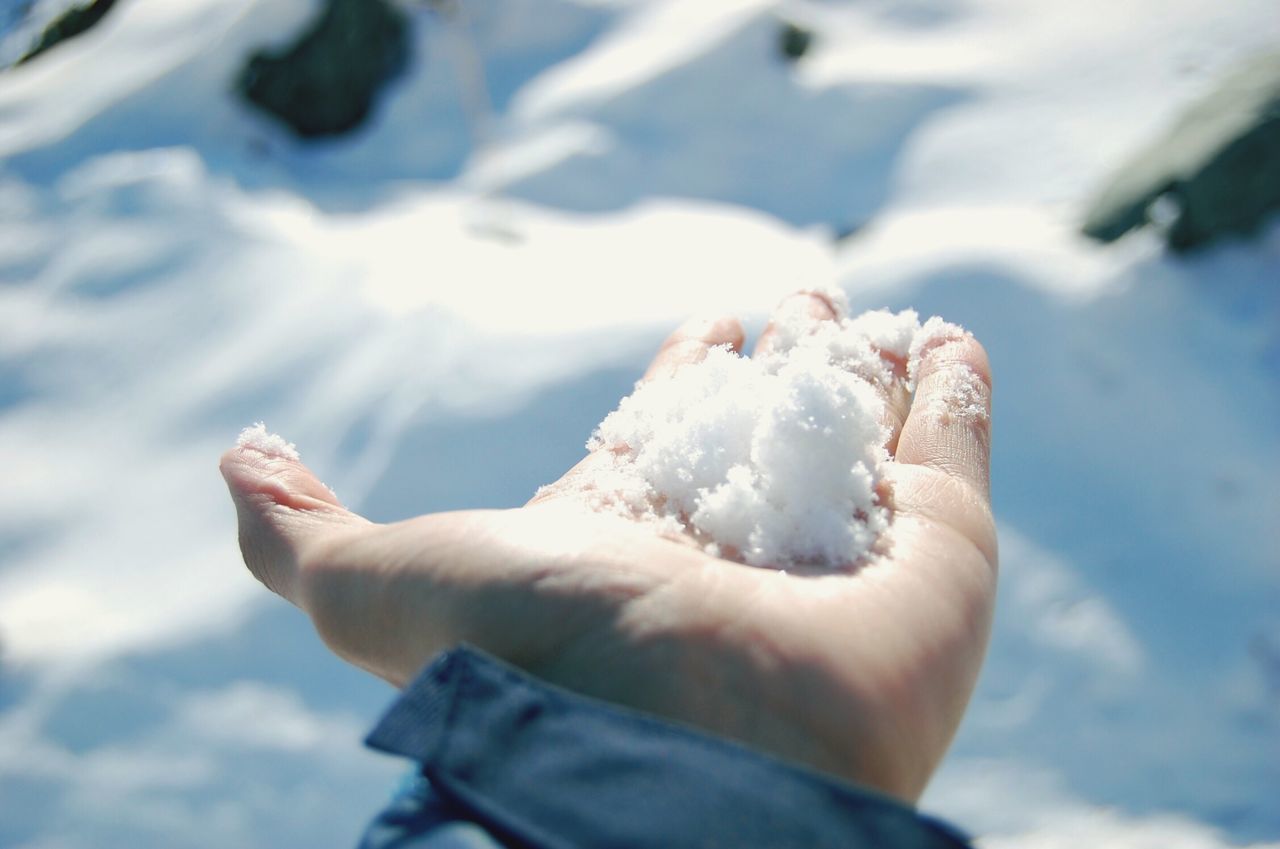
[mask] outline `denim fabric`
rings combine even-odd
[[[457,849],[607,847],[707,847],[806,847],[840,849],[962,849],[969,846],[957,832],[890,799],[734,744],[553,687],[464,645],[439,656],[402,695],[370,735],[367,745],[417,761],[419,776],[369,828],[360,849]]]
[[[448,804],[436,793],[427,779],[415,771],[400,789],[393,801],[370,826],[360,843],[359,849],[461,849],[506,849],[510,844],[501,843],[479,823],[469,820],[465,812]]]

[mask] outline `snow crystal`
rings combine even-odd
[[[773,321],[773,340],[762,355],[749,359],[725,347],[712,348],[702,362],[681,367],[671,377],[643,382],[599,425],[588,444],[589,450],[606,452],[611,462],[577,489],[593,508],[622,514],[653,525],[660,534],[690,536],[708,552],[757,566],[839,568],[867,559],[892,518],[876,492],[887,461],[884,391],[896,380],[910,387],[922,356],[938,345],[967,334],[957,326],[932,317],[922,327],[915,312],[873,311],[848,319],[844,300],[820,292],[837,311],[834,321],[814,321],[802,298],[787,303]],[[959,378],[943,386],[949,410],[983,409],[972,374],[968,383]]]
[[[263,422],[258,422],[253,425],[242,430],[237,440],[237,446],[252,448],[266,455],[297,461],[300,457],[295,445],[277,434],[268,432]]]

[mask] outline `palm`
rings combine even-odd
[[[389,526],[373,526],[347,513],[326,532],[303,534],[281,576],[258,575],[311,614],[325,640],[340,654],[397,684],[404,684],[432,654],[458,641],[468,641],[561,686],[724,734],[787,758],[911,799],[917,798],[958,723],[985,649],[994,586],[995,540],[983,482],[955,473],[947,456],[925,463],[894,462],[886,472],[895,513],[884,556],[853,570],[825,575],[788,574],[712,557],[693,545],[658,537],[623,518],[593,514],[571,495],[571,482],[598,461],[591,456],[523,509],[435,514]],[[965,445],[945,424],[907,419],[897,456]],[[714,340],[704,333],[698,345],[665,345],[650,375],[694,359]],[[320,502],[290,504],[324,514],[338,509],[304,479],[292,495]],[[257,554],[245,547],[252,568]]]

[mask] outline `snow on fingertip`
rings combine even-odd
[[[929,350],[948,341],[970,338],[971,334],[961,326],[948,322],[937,316],[933,316],[921,325],[913,335],[908,350],[908,381],[914,387],[922,358]]]
[[[943,367],[932,371],[930,377],[932,382],[927,398],[922,399],[917,392],[916,404],[923,404],[923,414],[945,425],[956,421],[977,422],[989,419],[986,387],[981,378],[972,368],[962,363],[948,363]]]
[[[924,413],[947,424],[955,420],[968,421],[983,421],[989,418],[986,387],[981,378],[971,367],[962,362],[949,362],[932,372],[935,383],[926,402]],[[911,342],[908,360],[907,380],[912,390],[916,389],[924,356],[948,342],[971,338],[972,334],[960,326],[934,316],[924,323]]]
[[[836,313],[836,317],[843,320],[848,317],[850,307],[847,295],[841,287],[834,285],[825,285],[806,290],[811,294],[825,298]]]
[[[759,567],[838,569],[867,558],[892,517],[878,500],[877,487],[889,458],[883,421],[883,390],[895,377],[882,352],[903,359],[924,346],[916,337],[964,331],[933,318],[922,327],[915,311],[880,311],[816,322],[801,309],[784,309],[774,319],[774,344],[766,354],[751,360],[726,348],[714,348],[702,362],[683,366],[667,379],[643,382],[598,426],[587,447],[610,452],[614,462],[581,492],[595,509],[612,511],[652,525],[658,533],[690,535],[709,552]]]
[[[300,455],[293,443],[289,442],[279,435],[268,431],[264,422],[258,422],[248,427],[244,428],[238,436],[236,444],[241,448],[251,448],[269,456],[279,457],[295,461],[300,460]]]

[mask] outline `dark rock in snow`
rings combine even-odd
[[[355,128],[366,118],[380,89],[406,67],[409,56],[408,23],[404,14],[386,0],[326,0],[321,14],[296,42],[278,52],[260,52],[251,57],[237,81],[237,89],[249,102],[284,122],[299,136],[312,137],[342,134]]]
[[[1083,229],[1089,237],[1112,242],[1133,228],[1154,221],[1165,227],[1169,247],[1180,251],[1196,248],[1228,235],[1247,235],[1255,232],[1268,216],[1280,211],[1280,52],[1259,56],[1236,71],[1213,92],[1189,108],[1166,135],[1125,164],[1089,210]]]
[[[27,62],[60,43],[83,33],[99,22],[115,4],[116,0],[93,0],[88,5],[72,7],[51,22],[42,32],[36,43],[15,63],[19,65]]]
[[[813,44],[813,32],[793,22],[784,22],[779,34],[778,48],[782,56],[788,61],[793,62],[797,61],[805,55]]]

